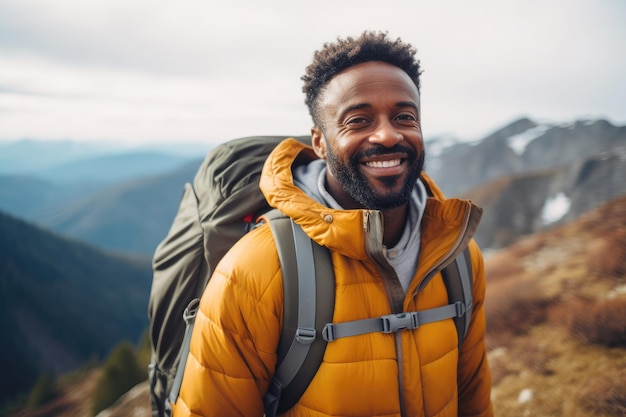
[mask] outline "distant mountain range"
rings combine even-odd
[[[154,152],[133,152],[126,153],[97,156],[82,160],[70,162],[62,165],[36,171],[34,175],[44,178],[54,183],[69,184],[88,184],[93,183],[106,185],[130,180],[158,175],[166,171],[174,170],[189,161],[189,158],[169,154]]]
[[[143,331],[147,329],[147,302],[151,284],[150,258],[107,253],[86,244],[64,238],[0,212],[0,369],[0,404],[31,387],[38,374],[45,370],[56,373],[65,373],[78,367],[92,357],[104,358],[114,344],[122,340],[137,342]]]
[[[178,169],[163,175],[123,182],[113,186],[107,187],[92,195],[44,214],[39,220],[42,225],[64,235],[70,236],[104,248],[133,253],[152,255],[159,241],[164,238],[176,213],[184,184],[191,181],[200,163],[200,159],[188,163]]]
[[[147,145],[132,145],[120,142],[106,141],[95,142],[66,140],[62,141],[43,141],[32,139],[23,139],[12,141],[0,141],[0,175],[14,174],[31,175],[37,175],[48,170],[54,170],[65,165],[80,164],[92,159],[109,158],[109,163],[120,164],[114,158],[118,156],[124,157],[135,155],[148,155],[153,154],[167,155],[173,159],[202,157],[213,146],[209,143],[154,143]],[[152,173],[160,167],[150,167]]]
[[[540,125],[528,119],[521,119],[497,131],[483,140],[472,143],[455,143],[442,149],[437,141],[426,144],[436,151],[436,156],[428,160],[427,171],[448,196],[458,196],[471,199],[485,210],[476,239],[483,248],[495,249],[507,246],[523,235],[527,235],[575,218],[585,212],[626,193],[626,126],[617,127],[604,120],[578,121],[568,125]]]
[[[557,125],[538,124],[530,119],[525,118],[516,121],[496,131],[482,140],[469,143],[452,142],[442,148],[437,137],[426,142],[428,152],[432,149],[435,154],[432,158],[427,157],[427,170],[447,195],[460,195],[489,182],[507,176],[514,176],[579,164],[591,159],[610,156],[626,150],[626,126],[615,126],[605,120],[576,121],[572,123]]]
[[[447,195],[469,198],[486,209],[476,239],[484,249],[503,247],[513,242],[520,236],[538,231],[557,222],[571,219],[601,203],[626,193],[626,126],[615,126],[604,120],[579,121],[558,125],[541,124],[525,118],[507,125],[481,140],[469,143],[450,138],[431,138],[426,141],[426,170]],[[40,177],[10,176],[0,177],[0,209],[21,217],[57,232],[104,248],[150,255],[167,232],[174,216],[184,183],[192,180],[201,158],[134,153],[96,158],[93,154],[84,162],[76,161],[44,170],[49,176]],[[67,178],[86,178],[82,186],[68,183]]]

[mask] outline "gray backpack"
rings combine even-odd
[[[295,405],[310,383],[322,361],[326,344],[338,338],[377,331],[389,332],[415,328],[424,323],[451,318],[455,320],[460,344],[465,336],[471,315],[472,273],[467,250],[442,271],[449,295],[450,304],[441,308],[343,323],[332,323],[335,291],[333,269],[328,250],[313,242],[298,225],[278,211],[269,207],[258,186],[261,170],[267,156],[286,136],[259,136],[231,140],[208,152],[192,183],[185,184],[178,211],[166,237],[158,246],[153,257],[153,279],[148,308],[152,357],[149,369],[150,393],[153,417],[171,416],[170,402],[175,403],[180,389],[195,316],[200,298],[217,263],[235,242],[257,225],[259,217],[269,224],[274,236],[282,270],[284,294],[284,321],[278,348],[278,361],[273,381],[264,399],[267,417],[283,413]],[[304,143],[310,143],[309,137],[298,137]]]

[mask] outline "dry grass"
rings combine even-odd
[[[487,338],[493,385],[493,400],[497,417],[545,416],[593,417],[626,416],[626,247],[626,198],[622,198],[568,225],[522,239],[509,248],[494,253],[485,260],[488,281],[485,308],[487,316]]]
[[[609,371],[591,378],[587,382],[579,391],[576,398],[581,407],[593,414],[602,414],[614,416],[626,416],[626,368],[622,368]]]
[[[623,279],[626,274],[626,229],[620,228],[609,231],[601,240],[596,240],[589,245],[586,252],[589,266],[594,273],[617,279]]]
[[[547,315],[547,311],[554,299],[543,294],[535,279],[527,276],[521,276],[516,279],[498,281],[489,285],[485,306],[486,314],[488,318],[487,323],[488,343],[490,347],[507,346],[512,336],[526,333],[530,328],[545,321]]]
[[[546,323],[531,329],[527,335],[513,337],[508,347],[493,349],[489,355],[493,381],[492,397],[497,416],[512,417],[533,416],[604,417],[624,415],[602,410],[600,404],[611,403],[617,394],[608,391],[605,400],[596,395],[598,403],[594,405],[576,400],[584,394],[590,396],[586,391],[591,378],[607,375],[614,369],[626,369],[626,352],[621,349],[610,349],[600,346],[582,344],[573,340],[565,329],[556,328]],[[524,397],[523,393],[530,394],[530,400],[526,395],[527,402],[520,402]]]
[[[619,347],[626,348],[626,297],[620,297],[618,298],[606,299],[601,301],[581,303],[576,309],[572,311],[572,317],[569,328],[573,336],[583,341],[594,343],[610,347]]]

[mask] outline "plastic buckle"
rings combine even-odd
[[[381,316],[382,322],[382,333],[389,333],[396,332],[400,330],[409,329],[415,329],[419,327],[419,323],[418,316],[416,312],[410,313],[402,313],[393,315]]]
[[[456,302],[455,303],[455,308],[457,317],[461,317],[465,315],[466,311],[466,307],[462,302],[458,301]]]
[[[298,328],[296,331],[295,338],[299,343],[304,344],[310,344],[314,341],[316,336],[316,332],[315,329],[303,328]]]
[[[334,324],[332,323],[327,323],[324,327],[321,333],[323,338],[326,342],[331,342],[335,340]]]

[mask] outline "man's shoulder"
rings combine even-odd
[[[280,264],[272,232],[269,225],[265,224],[256,228],[239,239],[224,256],[216,268],[216,272],[230,277],[242,285],[252,284],[247,280],[254,280],[254,286],[262,285],[263,281],[266,280],[266,284],[277,275],[280,270]]]

